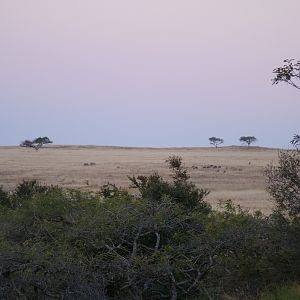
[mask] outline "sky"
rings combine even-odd
[[[256,136],[260,146],[286,148],[294,133],[300,133],[300,91],[285,84],[274,86],[271,82],[273,69],[282,65],[285,58],[300,59],[300,0],[294,0],[150,0],[0,0],[0,145],[18,145],[23,139],[32,139],[39,136],[48,136],[57,144],[80,144],[159,147],[209,146],[208,138],[212,136],[223,138],[226,145],[239,144],[239,137],[245,135]]]

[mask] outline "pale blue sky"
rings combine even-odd
[[[242,135],[256,135],[261,146],[288,147],[293,133],[300,133],[300,92],[285,85],[271,86],[272,69],[282,64],[284,58],[300,59],[299,18],[300,0],[253,0],[249,1],[231,0],[190,1],[164,0],[139,1],[135,0],[118,1],[84,0],[0,0],[0,110],[1,145],[14,145],[24,139],[47,135],[58,144],[85,144],[139,146],[207,146],[210,135],[224,138],[227,145],[238,144],[238,138]]]

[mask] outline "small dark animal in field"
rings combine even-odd
[[[94,166],[97,164],[95,162],[91,162],[89,163],[85,163],[82,165],[87,166]]]
[[[219,165],[206,165],[204,166],[203,167],[203,168],[207,168],[210,169],[211,168],[216,169],[220,169],[223,167]]]

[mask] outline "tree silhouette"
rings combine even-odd
[[[287,59],[283,61],[285,63],[282,67],[276,68],[272,71],[275,75],[275,76],[272,80],[273,84],[277,84],[281,82],[284,82],[294,87],[299,90],[300,90],[300,85],[295,83],[295,80],[300,80],[300,61],[297,61],[293,59]]]
[[[273,84],[277,84],[280,82],[285,82],[299,90],[300,90],[300,86],[293,81],[298,80],[300,80],[300,61],[296,61],[293,59],[287,59],[283,61],[285,63],[283,67],[280,67],[273,70],[273,72],[275,76],[272,80]],[[300,136],[299,134],[295,134],[293,138],[290,142],[292,145],[296,147],[300,145]]]
[[[219,145],[224,143],[224,140],[221,138],[215,137],[211,137],[207,140],[209,140],[210,144],[216,147],[216,149]]]
[[[21,142],[20,145],[22,147],[34,148],[35,150],[39,150],[43,145],[53,143],[48,137],[39,137],[35,139],[31,141],[32,140],[26,140]]]
[[[252,136],[241,136],[239,140],[240,142],[248,145],[248,147],[253,143],[257,141],[256,137]]]

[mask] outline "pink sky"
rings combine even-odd
[[[243,1],[237,0],[199,1],[153,0],[149,1],[53,0],[1,0],[0,5],[0,123],[2,130],[0,145],[17,144],[23,139],[47,135],[59,144],[83,144],[157,146],[199,146],[208,144],[208,138],[213,135],[224,138],[227,145],[237,144],[240,135],[256,135],[260,145],[286,147],[293,134],[300,133],[300,93],[289,86],[271,86],[272,69],[281,65],[284,58],[300,59],[299,18],[300,0],[261,0]]]

